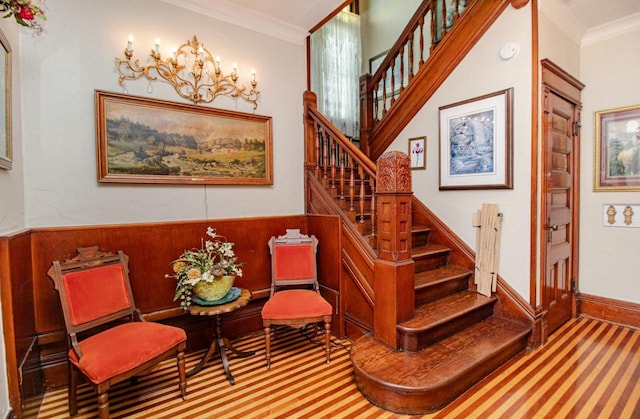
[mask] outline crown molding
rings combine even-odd
[[[640,13],[636,13],[617,20],[591,29],[586,32],[582,39],[581,45],[582,47],[590,45],[634,31],[640,30]]]
[[[162,1],[205,16],[229,23],[298,45],[303,45],[308,34],[308,30],[299,26],[290,23],[236,4],[231,1],[225,0],[218,0],[214,2],[206,0],[160,0]]]

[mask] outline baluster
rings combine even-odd
[[[371,226],[370,243],[373,248],[376,248],[376,210],[377,212],[376,203],[376,181],[375,176],[371,176],[369,180],[370,180],[371,200],[370,206],[371,218]]]
[[[395,69],[396,61],[399,56],[400,55],[396,55],[392,61],[391,64],[391,83],[390,81],[391,89],[391,97],[389,109],[391,107],[395,101]]]
[[[406,41],[399,54],[400,60],[400,74],[399,72],[400,78],[400,85],[399,92],[400,92],[404,89],[405,71],[405,62],[404,57],[405,55]]]
[[[419,21],[419,42],[420,52],[419,69],[424,63],[424,16],[422,16]]]
[[[344,208],[344,204],[345,196],[344,192],[345,174],[345,166],[347,163],[347,159],[348,153],[344,150],[342,150],[341,157],[339,161],[340,163],[340,191],[339,196],[340,204],[341,208]]]
[[[382,85],[382,101],[381,99],[382,105],[382,114],[383,118],[386,113],[387,109],[386,102],[387,95],[386,86],[386,82],[389,70],[389,68],[385,70],[384,75],[384,76],[381,81]],[[391,68],[390,66],[391,70],[392,72],[392,66]]]
[[[326,187],[328,186],[328,177],[329,155],[329,146],[328,135],[327,133],[323,133],[323,145],[322,143],[323,149],[323,186]]]
[[[321,131],[319,127],[314,120],[315,130],[316,130],[315,153],[316,166],[315,171],[316,178],[319,180],[321,179],[321,150],[320,142],[321,140]]]
[[[354,162],[352,157],[349,155],[350,167],[350,171],[349,194],[350,201],[349,208],[349,217],[351,221],[355,221],[355,210],[354,206],[355,188],[355,171],[357,163]]]
[[[409,66],[408,73],[408,80],[411,81],[415,74],[414,69],[414,40],[413,35],[409,40],[409,55],[408,62]]]
[[[432,4],[431,17],[431,45],[430,50],[432,54],[437,44],[436,33],[436,17],[437,11]]]
[[[459,16],[459,0],[455,0],[454,3],[455,10],[454,11],[453,23],[455,23],[457,20]]]
[[[444,37],[447,31],[446,24],[446,16],[447,6],[446,1],[443,1],[442,4],[441,28],[441,35],[439,41],[441,41]]]
[[[360,165],[358,171],[360,181],[359,202],[359,221],[358,221],[361,226],[360,231],[363,231],[362,227],[364,227],[365,201],[365,192],[366,174]]]
[[[332,197],[335,197],[337,195],[336,190],[336,177],[337,157],[337,153],[338,143],[333,139],[331,139],[330,151],[331,167],[331,190],[330,192]]]

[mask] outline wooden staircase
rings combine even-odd
[[[424,61],[421,53],[415,68],[410,64],[417,60],[412,54],[414,42],[422,47],[426,16],[433,18],[434,2],[426,0],[376,73],[361,79],[362,126],[361,150],[350,142],[316,109],[314,93],[305,93],[305,134],[306,208],[308,213],[335,214],[342,218],[342,273],[339,308],[347,336],[354,341],[351,352],[356,384],[365,397],[382,408],[404,414],[423,414],[438,410],[528,346],[532,330],[532,320],[513,291],[499,281],[498,291],[489,298],[477,293],[473,282],[475,254],[448,227],[410,193],[410,170],[400,161],[396,172],[381,174],[371,158],[378,158],[403,127],[437,89],[446,77],[508,4],[507,0],[469,1],[463,15],[454,17],[460,24],[434,31],[432,22],[430,57]],[[398,61],[400,65],[399,89],[394,88],[394,76],[390,75],[393,97],[379,101],[375,92],[381,90],[383,99],[388,97],[384,83]],[[388,191],[388,184],[408,182],[409,190]],[[445,45],[456,52],[447,55]],[[416,41],[409,34],[417,34],[422,38]]]
[[[435,411],[443,407],[484,377],[527,347],[531,328],[528,324],[517,322],[494,314],[494,307],[498,300],[497,296],[486,297],[476,292],[472,286],[473,271],[465,267],[457,266],[448,262],[451,249],[444,245],[429,241],[431,229],[414,225],[412,229],[413,244],[412,257],[415,263],[415,310],[413,318],[398,324],[400,346],[398,350],[382,344],[371,335],[364,336],[355,341],[351,352],[356,384],[365,397],[375,404],[391,411],[406,414],[423,414]]]
[[[309,105],[306,112],[312,136],[308,138],[319,158],[307,163],[307,211],[311,213],[337,214],[343,219],[343,270],[348,274],[340,291],[344,303],[340,309],[347,325],[347,336],[354,340],[351,352],[356,384],[365,397],[378,406],[402,414],[423,414],[438,410],[502,364],[527,348],[532,328],[525,318],[514,311],[506,295],[498,294],[487,297],[477,293],[473,284],[474,262],[472,252],[452,239],[453,234],[415,198],[411,199],[410,250],[411,278],[384,277],[377,279],[388,283],[412,282],[411,300],[399,299],[398,304],[410,307],[411,316],[393,325],[397,338],[392,338],[393,343],[384,342],[376,336],[375,311],[389,304],[381,302],[388,296],[375,292],[375,268],[380,252],[381,228],[383,215],[376,211],[376,203],[383,199],[372,192],[379,189],[376,166],[361,155],[314,107]],[[370,318],[364,313],[368,307],[371,313]]]

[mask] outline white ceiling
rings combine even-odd
[[[220,20],[273,36],[294,43],[303,44],[308,34],[309,30],[342,4],[345,0],[162,0],[162,1]]]
[[[163,1],[204,15],[276,37],[294,43],[303,44],[309,30],[342,4],[345,0],[161,0]],[[640,0],[560,0],[562,4],[577,18],[582,34],[601,30],[606,26],[625,24],[629,26],[629,20],[633,20],[632,25],[636,25],[640,18]],[[559,0],[540,0],[548,4],[557,2]]]
[[[577,17],[587,30],[595,28],[630,16],[634,14],[640,13],[640,0],[562,0],[573,14]]]

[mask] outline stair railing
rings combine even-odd
[[[370,245],[375,249],[376,241],[376,165],[316,109],[316,96],[311,92],[306,92],[304,97],[307,135],[306,152],[306,166],[339,203],[342,208],[347,210],[350,221],[356,224],[358,231],[367,238]]]
[[[393,106],[416,74],[449,30],[456,22],[465,8],[467,1],[463,0],[455,0],[451,2],[444,0],[425,0],[419,7],[385,58],[364,87],[367,92],[371,92],[371,114],[372,130],[379,123]]]

